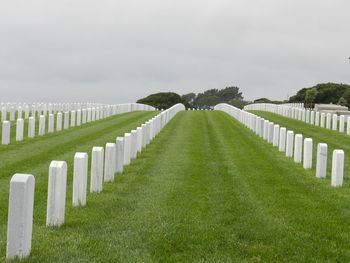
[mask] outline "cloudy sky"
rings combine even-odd
[[[285,99],[301,88],[308,87],[321,82],[335,82],[350,83],[350,0],[344,0],[146,0],[0,0],[0,101],[87,101],[113,103],[132,102],[151,93],[166,91],[172,91],[182,94],[193,92],[197,93],[212,88],[222,88],[232,85],[239,86],[246,100],[267,97],[273,99]]]

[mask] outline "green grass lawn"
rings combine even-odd
[[[1,188],[2,194],[1,207],[7,206],[7,192],[9,176],[14,172],[32,172],[36,177],[36,188],[32,253],[30,257],[20,262],[319,262],[350,262],[350,192],[348,187],[338,188],[331,187],[328,180],[317,180],[314,176],[314,171],[307,171],[249,130],[225,113],[214,111],[185,111],[179,113],[132,163],[125,170],[125,174],[117,176],[114,183],[104,184],[104,191],[99,194],[88,195],[86,208],[72,208],[71,203],[72,162],[75,151],[91,151],[92,146],[102,144],[150,117],[153,113],[134,113],[117,117],[100,126],[91,126],[92,131],[85,130],[66,132],[72,136],[58,135],[52,145],[44,138],[38,140],[35,149],[26,154],[13,155],[14,160],[7,160],[1,169],[2,175]],[[47,174],[49,161],[53,159],[67,160],[69,165],[68,190],[65,225],[60,228],[49,228],[45,227]],[[6,217],[2,214],[1,253],[5,255],[6,229]],[[1,152],[3,159],[7,152]],[[19,169],[23,164],[26,169]]]

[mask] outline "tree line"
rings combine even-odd
[[[239,87],[235,86],[231,86],[221,89],[210,89],[200,93],[190,93],[182,95],[171,92],[163,92],[150,95],[137,101],[139,103],[150,105],[159,109],[166,109],[178,103],[183,103],[188,108],[213,109],[214,106],[220,103],[227,103],[242,109],[245,105],[253,103],[272,103],[276,104],[287,103],[304,103],[306,107],[314,107],[314,104],[336,104],[350,107],[350,85],[333,83],[322,83],[311,87],[300,89],[295,95],[290,97],[289,100],[279,101],[272,101],[267,98],[260,98],[253,101],[245,101]]]
[[[171,92],[163,92],[150,95],[144,98],[138,100],[137,103],[141,103],[145,104],[150,105],[159,109],[165,109],[170,107],[178,103],[182,103],[188,108],[213,109],[213,107],[219,103],[228,103],[241,108],[248,103],[243,100],[243,96],[238,87],[231,86],[223,89],[211,89],[207,90],[202,93],[189,93],[181,96],[178,94]]]
[[[321,83],[323,84],[318,84],[312,87],[300,89],[296,95],[290,97],[289,102],[293,103],[296,102],[303,102],[308,107],[312,107],[316,104],[331,104],[329,103],[350,107],[350,85],[345,84],[329,83]]]

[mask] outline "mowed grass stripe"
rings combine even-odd
[[[278,124],[282,127],[286,127],[288,129],[293,130],[295,134],[299,133],[303,134],[304,138],[309,137],[313,139],[313,167],[315,168],[316,163],[317,143],[328,143],[328,162],[327,164],[328,178],[326,179],[327,183],[330,183],[330,179],[332,160],[332,153],[334,149],[343,149],[345,153],[345,158],[344,183],[343,187],[350,188],[350,137],[346,133],[342,133],[319,127],[309,124],[307,124],[301,121],[288,118],[272,113],[260,111],[250,111],[255,114]]]
[[[22,262],[348,262],[350,257],[349,231],[350,209],[349,194],[346,188],[332,188],[321,180],[315,180],[311,172],[305,170],[225,113],[224,112],[180,112],[130,166],[126,167],[124,176],[117,176],[115,183],[104,184],[104,191],[98,195],[89,195],[86,208],[73,208],[67,205],[66,224],[60,229],[45,227],[43,222],[35,224],[32,256]]]

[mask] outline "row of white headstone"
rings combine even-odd
[[[90,186],[90,192],[100,193],[103,188],[103,182],[113,182],[116,173],[123,173],[123,167],[130,164],[131,160],[137,157],[137,153],[141,152],[172,118],[180,111],[185,110],[184,105],[178,104],[164,111],[129,133],[125,133],[123,137],[117,137],[115,142],[108,142],[105,147],[93,147],[91,155]],[[29,256],[31,248],[33,217],[34,190],[35,180],[32,174],[16,174],[11,179],[10,186],[8,216],[7,245],[6,255],[7,259],[22,258]],[[52,161],[49,168],[47,207],[46,225],[59,227],[64,223],[65,217],[66,190],[67,180],[67,163],[64,161]],[[84,152],[77,152],[74,157],[73,180],[73,191],[72,202],[73,206],[86,206],[88,166],[88,153]]]
[[[35,117],[36,116],[45,115],[45,116],[53,113],[69,111],[74,111],[86,109],[91,108],[100,108],[106,111],[110,114],[117,114],[116,111],[127,112],[133,110],[129,108],[138,107],[137,103],[117,104],[109,104],[87,103],[1,103],[0,107],[2,120],[7,120],[8,116],[9,120],[13,121],[18,118],[22,118],[27,119],[31,116]],[[145,107],[149,107],[147,104]]]
[[[282,104],[288,106],[295,108],[299,108],[303,109],[304,107],[304,103],[285,103],[287,104]]]
[[[210,109],[196,108],[188,108],[187,111],[207,111]]]
[[[41,110],[44,115],[46,110],[49,113],[61,111],[68,111],[81,109],[85,108],[100,107],[109,105],[111,104],[91,103],[86,102],[68,103],[70,102],[64,103],[57,103],[37,102],[0,102],[0,109],[6,108],[7,112],[15,112],[19,110],[20,109],[24,111],[28,107],[30,111],[34,110],[40,112]]]
[[[38,135],[43,136],[46,132],[51,133],[72,127],[102,119],[118,114],[134,111],[151,111],[156,109],[148,105],[132,103],[128,104],[112,105],[114,106],[109,108],[103,107],[91,108],[74,110],[61,113],[60,111],[56,114],[52,113],[48,114],[48,126],[46,129],[46,115],[39,115],[39,124]],[[10,144],[11,122],[5,120],[2,124],[2,133],[1,142],[4,146]],[[24,119],[18,117],[16,124],[16,141],[22,141],[24,138]],[[35,129],[36,121],[35,117],[29,117],[28,124],[28,138],[35,138]],[[18,116],[21,117],[22,113],[19,113]],[[54,128],[56,123],[56,129]]]
[[[300,108],[295,107],[290,105],[280,105],[265,103],[260,104],[251,104],[244,107],[244,111],[250,110],[254,110],[265,111],[281,115],[282,116],[302,121],[306,123],[324,128],[331,129],[335,131],[338,130],[342,133],[346,132],[350,136],[350,116],[345,117],[344,115],[340,115],[334,114],[315,111],[310,109]],[[346,130],[344,129],[346,125]]]
[[[297,163],[303,163],[304,169],[312,169],[313,143],[312,138],[305,138],[303,143],[303,134],[294,134],[294,131],[288,130],[284,127],[269,121],[256,115],[237,108],[227,104],[218,104],[214,109],[223,111],[231,115],[257,134],[260,137],[266,140],[274,146],[278,148],[280,152],[285,152],[287,157],[294,157],[294,161]],[[332,160],[331,185],[335,187],[342,186],[343,182],[344,168],[344,151],[340,149],[333,150]],[[316,171],[316,178],[325,178],[327,173],[327,157],[328,147],[326,143],[319,143],[317,146]]]
[[[154,110],[154,108],[148,105],[140,104],[136,103],[118,104],[108,105],[110,104],[84,103],[67,103],[53,104],[49,103],[31,104],[24,104],[10,103],[6,104],[2,103],[1,110],[1,115],[2,121],[8,120],[7,118],[8,116],[10,121],[14,121],[19,118],[27,119],[31,116],[32,117],[36,117],[42,115],[47,116],[45,115],[54,114],[60,112],[65,112],[76,111],[85,109],[85,110],[94,108],[100,110],[102,115],[114,115],[126,112],[135,111],[140,109],[145,110]]]

